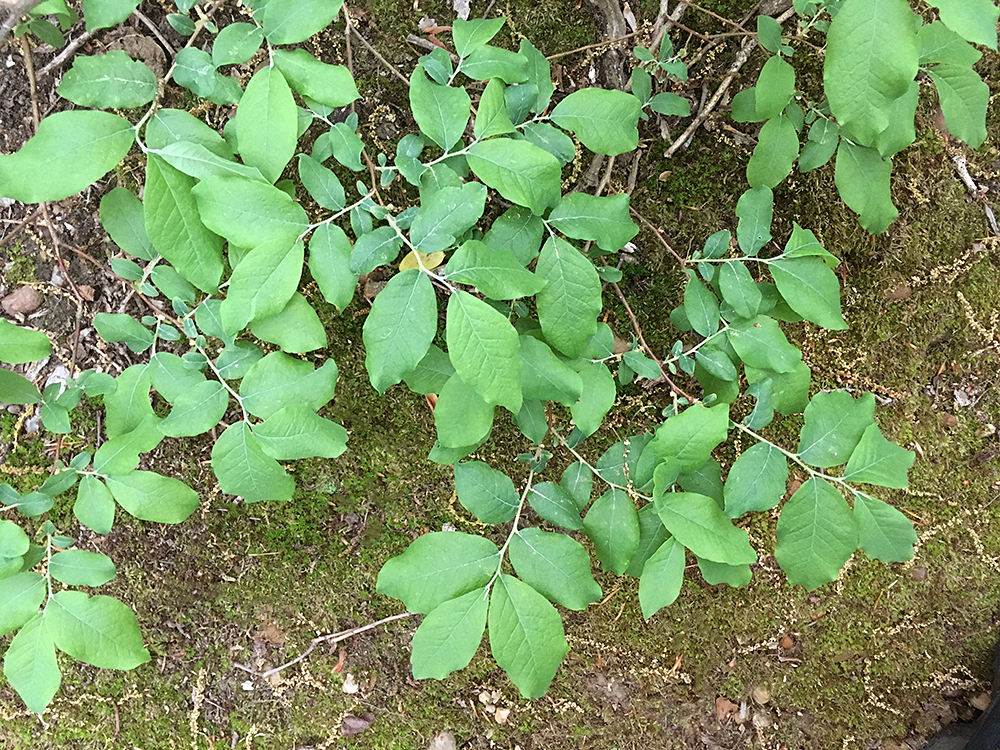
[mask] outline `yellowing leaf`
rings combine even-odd
[[[444,261],[445,253],[440,251],[428,254],[423,253],[418,250],[412,250],[399,264],[399,271],[412,270],[418,270],[421,266],[427,270],[432,270],[440,265]]]

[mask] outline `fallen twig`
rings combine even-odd
[[[308,648],[296,658],[280,666],[264,672],[259,672],[246,665],[234,662],[234,666],[257,677],[265,679],[303,660],[321,643],[328,642],[337,643],[386,623],[411,616],[411,612],[404,612],[366,625],[332,634],[317,637],[312,639]]]
[[[673,255],[680,265],[682,269],[686,266],[686,262],[669,244],[662,235],[662,232],[643,216],[630,206],[630,213],[640,220],[646,227],[650,229],[665,248]]]
[[[80,36],[68,43],[66,47],[53,59],[39,70],[37,74],[39,78],[43,77],[66,62],[80,47],[89,41],[97,30],[83,32]]]

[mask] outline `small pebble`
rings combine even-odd
[[[6,313],[12,315],[25,315],[31,313],[41,305],[43,298],[36,290],[29,286],[21,286],[14,291],[3,298],[0,303]]]
[[[784,635],[780,640],[780,645],[782,649],[787,650],[791,649],[794,645],[794,639],[789,635]]]
[[[920,566],[922,567],[915,567],[912,571],[911,575],[913,580],[918,581],[924,581],[927,577],[927,572],[928,572],[926,567]]]

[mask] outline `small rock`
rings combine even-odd
[[[349,694],[356,694],[359,690],[359,686],[355,678],[352,674],[348,673],[345,677],[342,687],[342,692]]]
[[[928,571],[926,567],[922,566],[920,567],[915,567],[912,571],[911,576],[914,581],[922,581],[926,579]]]
[[[944,427],[948,429],[952,429],[958,426],[958,418],[954,415],[947,413],[942,413],[940,416],[941,422]]]
[[[370,726],[374,720],[374,714],[367,712],[359,716],[349,714],[344,717],[341,727],[341,735],[348,736],[359,734]]]
[[[759,705],[764,705],[768,703],[771,697],[768,688],[762,685],[754,687],[751,692],[752,699]]]
[[[780,647],[786,651],[794,647],[795,641],[791,635],[785,634],[780,640]]]
[[[7,411],[12,414],[19,414],[23,411],[23,407],[15,404],[11,404],[6,407]]]
[[[970,704],[979,711],[985,711],[989,706],[991,702],[991,698],[989,693],[984,692],[975,696],[970,700]]]
[[[251,691],[255,688],[252,680],[247,680],[240,685],[244,691]]]
[[[43,298],[36,290],[29,286],[21,286],[1,300],[0,304],[7,313],[11,315],[25,315],[31,313],[41,305]]]
[[[760,730],[766,729],[773,725],[773,721],[769,713],[765,712],[754,712],[752,719],[752,722],[755,729]]]
[[[454,734],[450,731],[445,731],[435,735],[427,750],[457,750],[457,746]]]
[[[509,716],[511,709],[507,708],[497,708],[494,714],[494,717],[497,723],[501,725],[505,724]]]

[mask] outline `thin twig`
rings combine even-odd
[[[365,39],[354,25],[349,26],[353,32],[356,39],[372,54],[383,64],[383,66],[409,87],[409,80],[404,76],[383,56]]]
[[[24,218],[16,222],[15,227],[0,240],[0,247],[2,247],[12,239],[32,221],[40,211],[36,208]],[[15,223],[12,221],[9,223]]]
[[[650,46],[650,50],[658,50],[664,35],[669,32],[670,28],[680,20],[687,8],[687,4],[683,0],[677,4],[673,12],[669,12],[668,7],[668,0],[660,0],[660,8],[653,29]]]
[[[98,30],[96,29],[91,31],[85,31],[78,37],[69,43],[61,52],[38,71],[37,76],[41,78],[60,66],[65,62],[83,45],[89,41]]]
[[[728,70],[725,78],[711,98],[685,130],[681,136],[674,141],[665,153],[666,158],[672,157],[688,140],[702,123],[714,109],[732,83],[739,71],[747,61],[757,45],[756,37],[745,39],[736,58]],[[795,14],[794,8],[790,8],[775,20],[780,24]]]
[[[432,51],[441,47],[428,40],[413,34],[408,34],[406,38],[407,42],[416,46]],[[455,53],[448,52],[449,56],[453,63],[457,63],[461,60]]]
[[[600,196],[607,187],[610,181],[612,172],[616,161],[616,156],[611,156],[605,169],[604,174],[594,194],[596,196]]]
[[[176,51],[170,43],[165,38],[151,20],[137,9],[132,12],[153,34],[164,48],[171,55],[171,61],[177,55]]]
[[[265,679],[303,660],[321,643],[328,642],[337,643],[386,623],[411,616],[411,612],[404,612],[366,625],[332,634],[317,637],[312,639],[308,648],[296,658],[280,666],[262,673],[255,670],[246,665],[234,662],[233,666],[260,678]]]
[[[662,235],[662,232],[634,209],[630,205],[630,213],[639,219],[646,227],[650,229],[665,248],[673,255],[680,265],[682,269],[686,267],[686,262],[669,244]]]
[[[632,32],[612,39],[601,42],[586,45],[567,51],[547,56],[546,59],[550,61],[574,54],[580,52],[592,49],[611,46],[618,42],[646,33],[642,30],[640,31]]]

